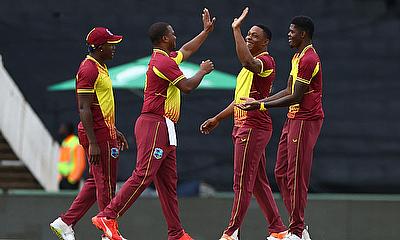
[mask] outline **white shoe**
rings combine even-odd
[[[297,235],[289,233],[287,235],[283,240],[300,240],[302,239],[297,236]]]
[[[300,239],[305,240],[311,240],[310,234],[309,234],[308,230],[308,226],[305,226],[307,227],[303,230],[302,234],[302,238]]]
[[[75,240],[74,233],[74,232],[71,226],[68,226],[65,222],[64,223],[60,217],[59,217],[50,224],[50,227],[53,232],[57,235],[59,239],[64,240]]]
[[[238,229],[230,236],[226,235],[228,234],[223,234],[219,240],[239,240],[239,229]]]

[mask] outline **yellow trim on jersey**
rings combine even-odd
[[[96,91],[93,89],[77,89],[77,93],[93,93]]]
[[[177,122],[179,118],[180,112],[180,90],[176,86],[171,83],[170,83],[167,89],[167,97],[164,104],[164,111],[165,116],[174,122]]]
[[[243,101],[239,99],[242,97],[249,97],[249,95],[251,88],[253,80],[254,73],[245,68],[242,68],[242,69],[238,75],[237,77],[237,81],[235,91],[235,103],[239,103]]]
[[[161,96],[167,98],[167,96],[160,93],[155,93],[156,96]]]
[[[105,64],[103,65],[100,64],[96,59],[89,55],[88,56],[87,54],[86,59],[89,59],[93,61],[97,64],[97,66],[106,71],[107,71],[108,74],[108,70]]]
[[[172,81],[168,78],[160,71],[154,66],[153,65],[153,69],[152,69],[155,74],[159,77],[170,82],[174,85],[181,80],[185,78],[185,77],[186,76],[182,75],[178,77]]]
[[[163,79],[171,82],[165,75],[154,66],[153,67],[152,69],[155,74],[159,77]]]
[[[182,52],[178,51],[177,52],[177,56],[172,58],[178,65],[183,61],[183,57],[184,57]]]
[[[169,57],[173,60],[179,65],[183,60],[183,53],[179,51],[175,51],[177,52],[177,56],[175,57],[170,57],[168,53],[160,49],[155,48],[154,50],[153,48],[153,52],[157,52]]]
[[[269,69],[267,70],[266,70],[258,74],[259,76],[263,77],[267,77],[273,73],[274,71],[274,69]]]
[[[260,59],[256,58],[254,59],[258,60],[261,64],[261,69],[259,74],[261,74],[263,71],[264,66],[262,61]]]
[[[265,54],[269,55],[270,54],[266,51],[264,52],[263,52],[255,56],[255,58],[256,58],[262,55],[266,55]]]
[[[311,79],[309,80],[304,79],[299,77],[298,78],[297,76],[296,81],[304,83],[308,85],[311,83]]]
[[[168,53],[160,49],[155,48],[154,47],[153,52],[157,52],[169,57]]]
[[[173,81],[171,83],[174,85],[181,80],[185,78],[185,77],[186,76],[182,75],[178,77]]]
[[[114,98],[112,86],[112,81],[109,74],[106,64],[101,65],[96,59],[89,55],[87,55],[86,60],[93,61],[96,65],[98,71],[98,75],[94,83],[94,88],[93,93],[95,93],[106,125],[110,131],[110,135],[112,139],[116,139],[115,122]]]
[[[310,78],[312,78],[319,72],[320,68],[320,62],[317,62],[317,64],[315,68],[314,69],[313,74],[312,72],[312,77]]]
[[[274,69],[270,69],[264,70],[264,64],[262,60],[256,57],[258,57],[264,55],[269,55],[269,53],[267,52],[263,52],[254,57],[257,60],[261,63],[261,68],[260,73],[257,74],[262,77],[267,77],[273,73]]]
[[[313,71],[311,78],[309,80],[307,79],[302,78],[298,77],[297,76],[296,81],[298,81],[306,84],[310,84],[313,77],[319,72],[320,68],[320,64],[318,61]],[[299,60],[300,62],[300,59]]]
[[[261,66],[261,70],[259,74],[263,73],[264,66],[263,62],[259,59],[257,57],[267,54],[268,56],[269,53],[265,51],[266,52],[263,52],[254,57],[254,59],[258,60],[259,62],[260,60]]]
[[[304,56],[306,51],[310,48],[313,48],[313,45],[311,44],[309,45],[308,45],[303,49],[298,58],[300,59]]]
[[[290,74],[292,77],[292,93],[294,93],[294,86],[296,81],[298,81],[306,84],[310,84],[311,82],[311,80],[317,73],[319,69],[319,65],[315,67],[317,68],[318,66],[318,70],[314,69],[313,75],[312,76],[310,80],[300,78],[296,75],[298,75],[298,71],[299,63],[301,59],[304,55],[307,50],[311,48],[315,51],[312,45],[313,44],[311,44],[307,46],[300,52],[302,53],[297,53],[293,56],[291,64],[292,64],[292,66]]]
[[[312,79],[318,72],[320,68],[319,61],[317,64],[310,79],[309,80],[298,77],[299,63],[301,59],[305,54],[306,51],[311,48],[315,53],[315,50],[312,45],[313,44],[310,44],[303,49],[301,53],[296,53],[293,57],[291,63],[292,69],[291,67],[290,75],[292,78],[291,87],[291,91],[292,95],[294,92],[294,88],[296,81],[298,81],[308,85],[310,84]],[[288,118],[294,118],[296,113],[299,112],[300,108],[300,104],[295,104],[290,106],[289,105],[288,114]]]

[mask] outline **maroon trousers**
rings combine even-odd
[[[102,211],[109,203],[115,194],[117,170],[118,155],[111,156],[111,148],[117,148],[117,143],[115,139],[114,141],[106,141],[98,143],[100,148],[101,154],[100,161],[98,165],[89,164],[89,176],[67,212],[61,215],[61,219],[68,225],[75,225],[97,200],[99,211]],[[89,153],[88,148],[89,146],[85,135],[79,134],[80,143],[83,145],[87,158],[89,158],[88,153]]]
[[[163,117],[153,114],[141,114],[137,120],[135,126],[135,132],[137,148],[137,159],[136,168],[112,201],[98,216],[115,219],[123,215],[153,180],[161,203],[162,210],[168,226],[168,240],[178,240],[184,233],[179,216],[179,212],[177,194],[176,147],[169,145],[169,141],[166,123]]]
[[[289,231],[301,238],[304,227],[304,212],[307,202],[307,195],[311,170],[313,155],[313,150],[320,132],[322,126],[323,120],[312,120],[314,121],[305,120],[287,119],[283,127],[278,148],[276,165],[275,170],[275,175],[277,183],[290,218]]]
[[[266,173],[266,164],[265,149],[273,132],[254,128],[240,127],[234,127],[232,135],[234,144],[234,183],[233,187],[234,193],[234,200],[229,224],[224,233],[230,236],[240,227],[250,203],[250,201],[253,193],[269,225],[268,231],[278,233],[286,230],[278,211],[276,203],[273,197],[272,193]]]

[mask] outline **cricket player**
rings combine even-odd
[[[292,59],[292,66],[288,82],[287,88],[269,97],[259,100],[252,98],[242,98],[246,102],[236,105],[240,108],[247,111],[261,109],[267,109],[275,107],[289,107],[289,111],[287,115],[287,119],[283,127],[278,148],[277,159],[275,170],[275,176],[285,205],[290,217],[289,232],[285,239],[289,240],[310,239],[309,235],[304,224],[304,212],[307,202],[307,195],[311,171],[313,155],[313,150],[321,129],[324,117],[324,112],[322,106],[322,71],[320,58],[312,44],[312,39],[314,31],[314,24],[310,17],[302,16],[297,16],[292,19],[290,25],[288,35],[289,46],[297,50]]]
[[[114,100],[112,84],[105,61],[113,59],[115,53],[116,45],[121,42],[123,37],[119,35],[115,35],[106,28],[100,27],[96,27],[89,32],[86,39],[88,45],[89,53],[80,65],[76,78],[76,90],[80,119],[81,120],[78,126],[78,135],[80,144],[83,146],[90,165],[89,176],[79,193],[66,213],[63,214],[50,224],[51,229],[55,232],[60,239],[67,240],[75,240],[73,227],[84,215],[97,200],[99,210],[101,211],[107,206],[115,194],[117,170],[117,166],[120,150],[122,151],[128,148],[127,142],[123,134],[116,129],[115,124],[115,119]],[[108,239],[105,235],[102,239]]]
[[[204,9],[202,14],[203,26],[203,31],[183,46],[179,51],[175,51],[176,45],[176,38],[174,30],[170,24],[163,22],[159,22],[150,26],[148,33],[153,46],[153,52],[148,67],[144,92],[144,101],[141,113],[135,124],[135,133],[137,148],[137,157],[136,168],[112,201],[105,209],[92,219],[93,224],[100,229],[112,240],[121,240],[118,230],[117,219],[123,215],[151,182],[154,182],[168,227],[168,240],[189,240],[193,239],[183,229],[179,216],[177,193],[176,148],[177,144],[175,126],[180,114],[180,92],[189,93],[199,85],[204,76],[213,70],[213,64],[209,59],[200,64],[200,70],[190,78],[186,78],[178,66],[181,62],[189,58],[200,47],[214,27],[215,18],[211,19],[208,9]]]
[[[230,116],[234,115],[234,126],[232,134],[234,146],[234,198],[229,225],[225,230],[220,240],[239,240],[239,229],[242,223],[250,203],[253,193],[266,219],[269,223],[269,233],[268,240],[282,239],[287,233],[286,228],[279,214],[278,209],[273,197],[266,174],[266,162],[265,149],[272,135],[272,122],[268,112],[265,108],[254,111],[247,112],[235,106],[234,103],[240,103],[242,97],[250,97],[256,99],[262,99],[268,97],[275,77],[275,61],[268,52],[268,47],[272,38],[272,32],[264,25],[258,24],[251,27],[245,39],[243,38],[240,27],[248,13],[249,9],[246,7],[239,18],[235,18],[232,24],[232,28],[236,46],[236,50],[238,58],[243,67],[237,77],[234,101],[222,111],[212,118],[205,121],[200,127],[201,132],[207,134],[217,127],[220,121]]]

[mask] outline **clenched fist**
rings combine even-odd
[[[202,61],[202,63],[200,65],[200,70],[207,72],[205,73],[207,74],[214,70],[214,65],[212,61],[210,60],[205,60],[207,61]]]

